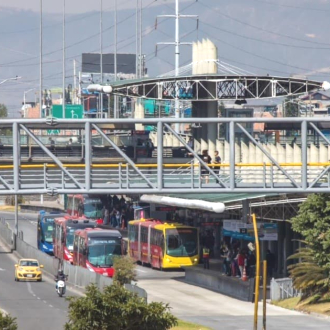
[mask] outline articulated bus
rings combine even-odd
[[[183,225],[176,223],[165,223],[158,220],[146,220],[142,219],[129,222],[128,231],[128,254],[134,259],[144,264],[150,264],[152,267],[161,269],[168,268],[178,268],[195,265],[199,264],[199,236],[198,229],[193,227]]]
[[[74,234],[76,230],[81,229],[91,228],[95,228],[96,224],[95,221],[84,218],[86,217],[80,218],[67,216],[65,217],[55,218],[54,225],[54,229],[53,242],[54,246],[53,251],[55,257],[64,260],[69,261],[71,264],[73,261],[73,248]]]
[[[102,220],[102,214],[103,204],[100,198],[92,197],[88,196],[89,195],[83,195],[68,195],[67,204],[67,213],[72,216],[81,216],[83,215],[90,219]]]
[[[44,211],[40,211],[38,216],[37,233],[37,245],[38,249],[50,255],[54,254],[53,253],[53,239],[54,223],[54,219],[58,217],[66,215],[64,214],[66,213],[55,212],[51,212],[49,213]]]
[[[113,257],[122,255],[123,248],[122,243],[122,236],[118,230],[107,230],[97,228],[93,229],[76,230],[74,237],[73,258],[73,264],[86,268],[93,272],[109,277],[113,277],[114,273],[113,264]]]

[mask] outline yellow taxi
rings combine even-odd
[[[34,259],[20,259],[16,265],[15,263],[15,281],[25,280],[29,280],[41,282],[42,280],[42,273],[41,269],[44,266],[39,264],[38,260]]]

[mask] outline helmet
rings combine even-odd
[[[58,273],[58,275],[63,276],[64,275],[63,270],[59,270]]]

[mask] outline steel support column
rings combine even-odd
[[[150,187],[155,189],[155,187],[149,179],[136,167],[134,162],[114,143],[97,125],[93,124],[92,125],[107,142],[123,157],[141,177],[147,182]]]
[[[308,167],[307,160],[307,121],[303,121],[301,124],[301,143],[302,141],[301,148],[302,165],[301,172],[301,181],[302,187],[303,189],[307,189],[308,184],[307,181],[307,171]]]
[[[230,164],[230,188],[232,191],[235,187],[235,124],[232,120],[229,124],[229,137],[230,149],[230,153],[229,157],[231,158],[229,160]]]
[[[90,122],[86,122],[85,125],[85,173],[85,188],[87,191],[91,189],[91,141],[91,126]]]
[[[74,183],[79,189],[83,189],[83,187],[81,185],[74,177],[63,165],[59,159],[55,156],[54,156],[52,152],[40,142],[38,138],[36,138],[34,134],[30,132],[30,130],[26,128],[23,124],[20,124],[20,126],[40,147],[59,167]]]
[[[157,166],[158,164],[157,171],[157,182],[158,190],[162,190],[164,181],[163,178],[163,124],[160,122],[158,122],[157,125]]]
[[[14,179],[13,177],[14,185],[14,190],[16,193],[19,189],[20,185],[19,179],[20,180],[19,170],[20,166],[20,159],[19,152],[20,146],[19,135],[19,131],[18,124],[19,123],[15,122],[13,124],[13,128],[12,132],[13,136],[13,171]]]
[[[314,123],[311,122],[309,123],[318,134],[329,144],[327,145],[330,145],[330,141],[317,127]]]

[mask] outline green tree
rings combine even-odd
[[[288,266],[288,268],[290,275],[293,279],[293,284],[296,289],[302,290],[303,294],[303,299],[313,294],[314,298],[311,302],[315,302],[322,297],[323,294],[329,291],[329,282],[330,284],[329,272],[325,268],[318,265],[314,255],[314,250],[305,242],[301,242],[306,244],[306,246],[302,248],[298,249],[297,253],[294,254],[287,259],[296,259],[300,261],[295,264]]]
[[[16,321],[16,318],[14,318],[7,314],[2,313],[0,309],[0,329],[13,330],[17,330],[18,328]]]
[[[330,194],[321,193],[323,194],[313,194],[309,195],[306,201],[300,205],[297,216],[291,219],[292,229],[296,232],[301,234],[308,245],[314,252],[315,261],[319,266],[325,268],[329,273],[330,269]]]
[[[299,115],[299,106],[296,102],[296,98],[291,96],[290,98],[290,96],[286,98],[285,97],[283,111],[284,111],[283,116],[284,117],[298,117]]]
[[[105,287],[102,293],[95,285],[91,285],[86,288],[86,297],[69,297],[69,320],[65,325],[65,330],[92,330],[96,329],[101,330],[165,330],[169,329],[177,324],[177,320],[170,312],[169,306],[162,303],[152,303],[148,304],[143,298],[139,298],[136,294],[130,292],[120,285],[114,284],[115,285]]]
[[[3,104],[0,103],[0,118],[7,118],[8,114],[7,107]]]
[[[135,263],[133,259],[128,256],[116,256],[118,257],[114,257],[113,265],[114,271],[114,275],[113,279],[115,283],[120,284],[118,285],[130,284],[131,282],[136,280],[136,276]]]

